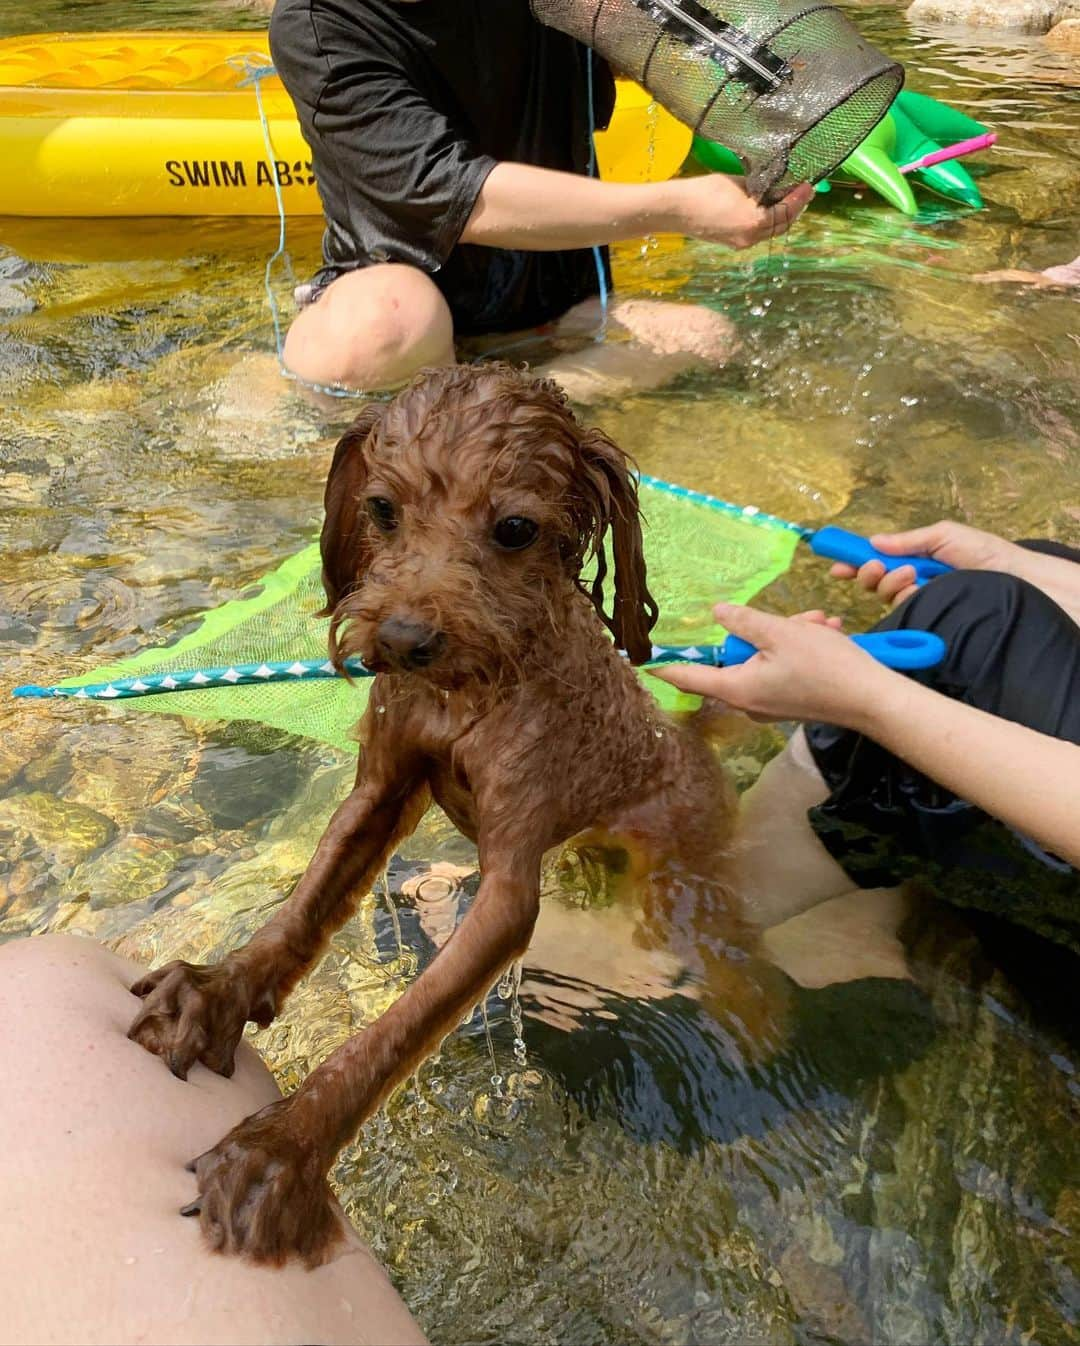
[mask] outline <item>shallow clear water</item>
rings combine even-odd
[[[505,1004],[492,1000],[499,1097],[480,1025],[464,1028],[342,1161],[342,1196],[430,1335],[441,1342],[1075,1341],[1080,1302],[1077,1043],[1070,1037],[1067,989],[1073,976],[932,906],[906,932],[919,987],[869,981],[796,996],[788,1048],[766,1065],[748,1066],[683,993],[649,1000],[611,917],[574,909],[572,874],[551,901],[568,943],[607,919],[600,977],[622,989],[586,1000],[571,1031],[527,1016],[528,1067],[516,1066]],[[818,202],[792,240],[746,258],[670,242],[623,250],[619,283],[630,293],[681,293],[722,306],[739,324],[743,349],[729,368],[595,413],[647,470],[806,522],[837,518],[860,529],[954,515],[1007,532],[1080,540],[1080,308],[1070,296],[972,284],[976,271],[1067,262],[1080,251],[1080,69],[1033,39],[909,29],[894,7],[868,4],[857,10],[866,32],[908,62],[910,83],[972,112],[1002,133],[980,181],[991,206],[977,215],[935,206],[908,222],[868,196]],[[0,689],[80,671],[163,638],[195,614],[234,596],[314,534],[336,421],[300,403],[277,378],[261,268],[277,237],[274,222],[0,222]],[[0,939],[56,928],[88,933],[137,958],[214,957],[248,933],[299,875],[350,771],[334,751],[273,733],[81,706],[17,707],[0,701]],[[453,906],[439,892],[476,888],[471,849],[433,814],[390,873],[406,946],[400,961],[384,905],[372,898],[259,1044],[286,1087],[394,995]],[[258,23],[255,12],[210,3],[7,1],[0,34],[44,28]],[[765,597],[777,610],[826,603],[866,625],[875,610],[828,585],[821,566],[803,557]],[[304,222],[289,227],[297,273],[315,266],[319,231]],[[745,781],[780,741],[765,731],[731,762]]]

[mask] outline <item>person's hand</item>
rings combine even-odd
[[[667,664],[647,671],[686,692],[720,700],[759,719],[822,720],[858,729],[880,691],[881,677],[897,677],[839,631],[840,622],[817,611],[786,619],[741,606],[722,604],[713,609],[717,620],[728,630],[754,644],[760,652],[743,664],[724,669],[688,664]]]
[[[996,570],[1014,574],[1023,555],[1021,549],[993,534],[951,521],[940,521],[932,525],[898,533],[872,535],[870,541],[875,548],[889,555],[913,555],[930,557],[958,569],[979,570]],[[846,580],[855,578],[864,589],[875,593],[886,604],[895,606],[910,597],[917,590],[914,568],[908,565],[888,572],[880,561],[871,561],[858,568],[842,563],[833,564],[830,572],[833,577]]]
[[[813,198],[814,190],[809,184],[801,184],[774,206],[760,206],[747,194],[743,178],[718,173],[705,176],[676,180],[667,185],[672,195],[671,230],[707,241],[721,243],[735,249],[744,249],[787,231]]]

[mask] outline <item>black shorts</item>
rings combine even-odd
[[[461,245],[454,249],[444,266],[429,276],[446,300],[452,316],[455,336],[466,337],[534,329],[557,319],[579,303],[598,294],[600,283],[596,257],[591,249],[540,253],[526,253]],[[300,307],[316,302],[334,280],[351,271],[377,264],[374,260],[350,265],[327,265],[320,269],[308,284],[298,287],[295,296]],[[599,249],[606,287],[612,286],[608,249]]]
[[[858,887],[888,886],[913,877],[928,878],[943,898],[1025,923],[1041,933],[1080,950],[1080,874],[1061,859],[932,782],[868,738],[835,726],[813,723],[805,728],[810,751],[830,790],[829,797],[807,815],[817,836]],[[926,629],[940,635],[948,645],[947,659],[937,668],[914,676],[941,693],[1051,736],[1080,744],[1080,627],[1044,593],[1020,579],[995,572],[958,571],[930,582],[874,629]],[[1020,544],[1080,562],[1080,552],[1048,543]]]

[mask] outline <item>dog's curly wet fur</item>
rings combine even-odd
[[[579,425],[558,388],[497,364],[426,372],[390,403],[366,407],[338,444],[328,480],[322,551],[332,658],[340,665],[352,653],[377,672],[361,732],[362,747],[355,788],[336,813],[292,898],[252,940],[213,968],[170,963],[132,988],[145,1002],[129,1034],[183,1077],[197,1059],[227,1075],[246,1020],[266,1024],[433,799],[479,848],[481,886],[468,916],[422,976],[374,1025],[342,1046],[290,1097],[248,1120],[194,1164],[200,1193],[193,1205],[213,1246],[275,1263],[295,1253],[313,1264],[332,1254],[339,1226],[325,1178],[337,1151],[527,947],[538,908],[543,853],[580,834],[620,838],[642,873],[715,875],[733,823],[733,797],[706,744],[662,715],[631,665],[648,659],[656,609],[647,589],[635,477],[628,459],[603,433]],[[684,930],[687,884],[654,882],[655,921]],[[719,913],[729,937],[741,924],[730,905]],[[583,568],[595,556],[594,581],[583,582]]]

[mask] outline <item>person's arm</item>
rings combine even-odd
[[[747,196],[741,179],[720,174],[653,184],[621,184],[494,158],[479,152],[463,129],[418,92],[399,58],[351,18],[327,7],[279,3],[270,22],[270,42],[275,65],[296,106],[330,217],[371,252],[382,251],[387,259],[434,270],[459,242],[499,248],[550,251],[604,244],[651,233],[676,232],[741,249],[785,231],[812,199],[812,187],[802,185],[774,207],[760,207]]]
[[[646,184],[624,184],[597,180],[518,163],[499,162],[486,177],[461,238],[461,242],[501,248],[540,251],[557,250],[605,244],[652,233],[680,233],[741,249],[786,231],[813,197],[812,187],[802,185],[773,207],[758,206],[746,193],[740,178],[717,175]]]
[[[957,795],[1011,825],[1080,869],[1080,746],[1058,739],[952,699],[877,665],[878,699],[851,725]]]
[[[1016,576],[1039,588],[1080,624],[1080,563],[1028,549],[984,531],[951,521],[940,521],[931,525],[899,533],[874,535],[870,540],[877,549],[887,554],[929,556],[959,569],[996,571]],[[877,594],[884,602],[896,605],[915,593],[914,572],[910,566],[887,572],[881,562],[871,561],[858,569],[841,563],[832,566],[832,576],[843,579],[856,578],[862,587]]]
[[[955,701],[879,664],[815,613],[810,620],[787,619],[731,605],[716,608],[717,621],[758,647],[759,653],[744,664],[725,669],[672,664],[652,672],[685,691],[718,699],[758,717],[773,719],[823,720],[866,735],[953,793],[1034,839],[1075,866],[1080,867],[1080,747]]]

